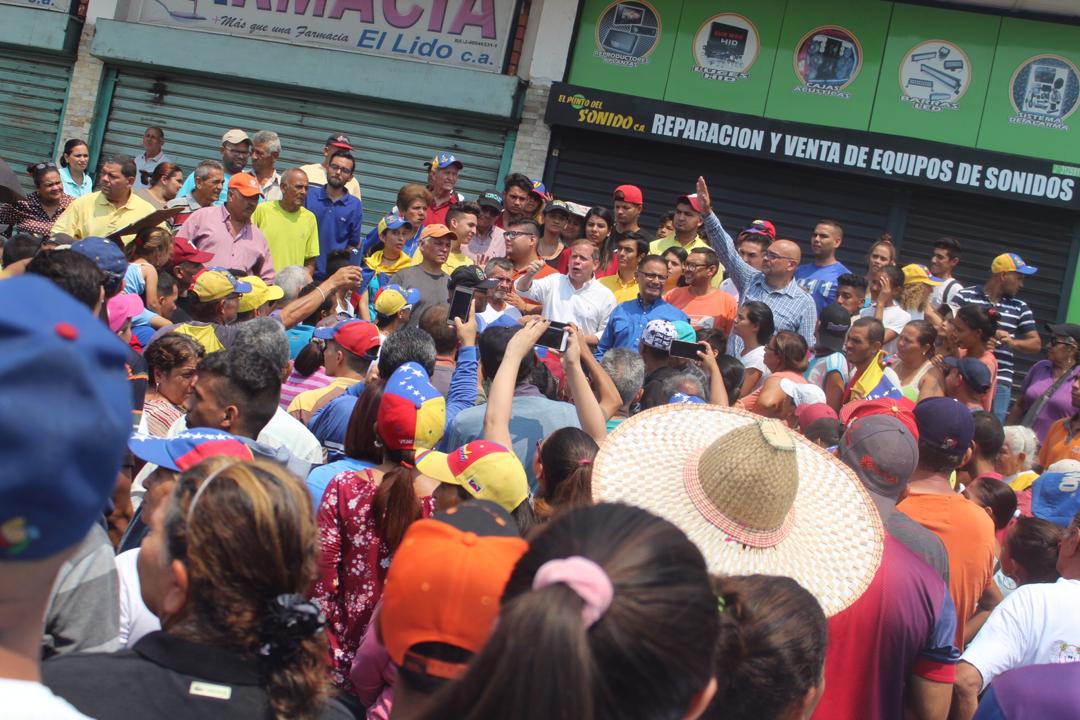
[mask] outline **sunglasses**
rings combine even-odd
[[[40,162],[32,165],[28,168],[31,174],[45,170],[50,169],[56,169],[57,165],[52,162]]]
[[[1067,338],[1061,338],[1058,337],[1050,339],[1049,346],[1058,346],[1062,345],[1075,347],[1078,344],[1074,340]]]

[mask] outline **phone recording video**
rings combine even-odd
[[[549,326],[537,341],[537,345],[564,352],[566,348],[568,336],[567,323],[555,321],[551,321]]]
[[[673,340],[670,347],[669,352],[670,356],[695,360],[700,360],[698,353],[704,350],[705,343],[694,343],[677,340]]]
[[[474,290],[473,288],[456,288],[452,297],[448,317],[448,324],[453,325],[454,318],[459,318],[464,323],[468,321],[470,306]]]

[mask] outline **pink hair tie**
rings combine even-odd
[[[582,619],[586,628],[591,627],[608,610],[613,598],[613,585],[602,567],[590,559],[578,556],[547,561],[539,568],[534,577],[532,588],[536,590],[558,583],[564,583],[583,600]]]

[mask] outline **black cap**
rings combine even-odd
[[[500,193],[495,190],[484,190],[479,196],[477,200],[477,204],[482,207],[490,207],[501,211],[503,207],[503,199]]]
[[[481,268],[475,265],[465,265],[454,270],[450,277],[448,284],[450,290],[460,287],[467,287],[485,290],[495,287],[498,282],[494,279],[489,279]]]
[[[342,133],[336,133],[329,136],[325,144],[327,146],[333,146],[350,151],[354,149],[348,137]]]
[[[817,346],[833,352],[842,352],[844,340],[851,324],[851,317],[848,311],[836,302],[824,307],[818,317],[819,325]]]
[[[1045,327],[1051,335],[1057,335],[1070,337],[1080,346],[1080,325],[1070,323],[1052,324],[1047,323]]]

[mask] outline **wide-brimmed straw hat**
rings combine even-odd
[[[869,585],[881,561],[885,534],[877,510],[856,476],[838,460],[778,422],[738,410],[712,405],[664,405],[638,414],[621,423],[605,441],[595,459],[592,484],[595,501],[632,503],[657,514],[679,526],[703,553],[711,573],[724,575],[765,574],[791,576],[817,598],[827,616],[835,614],[852,604]]]

